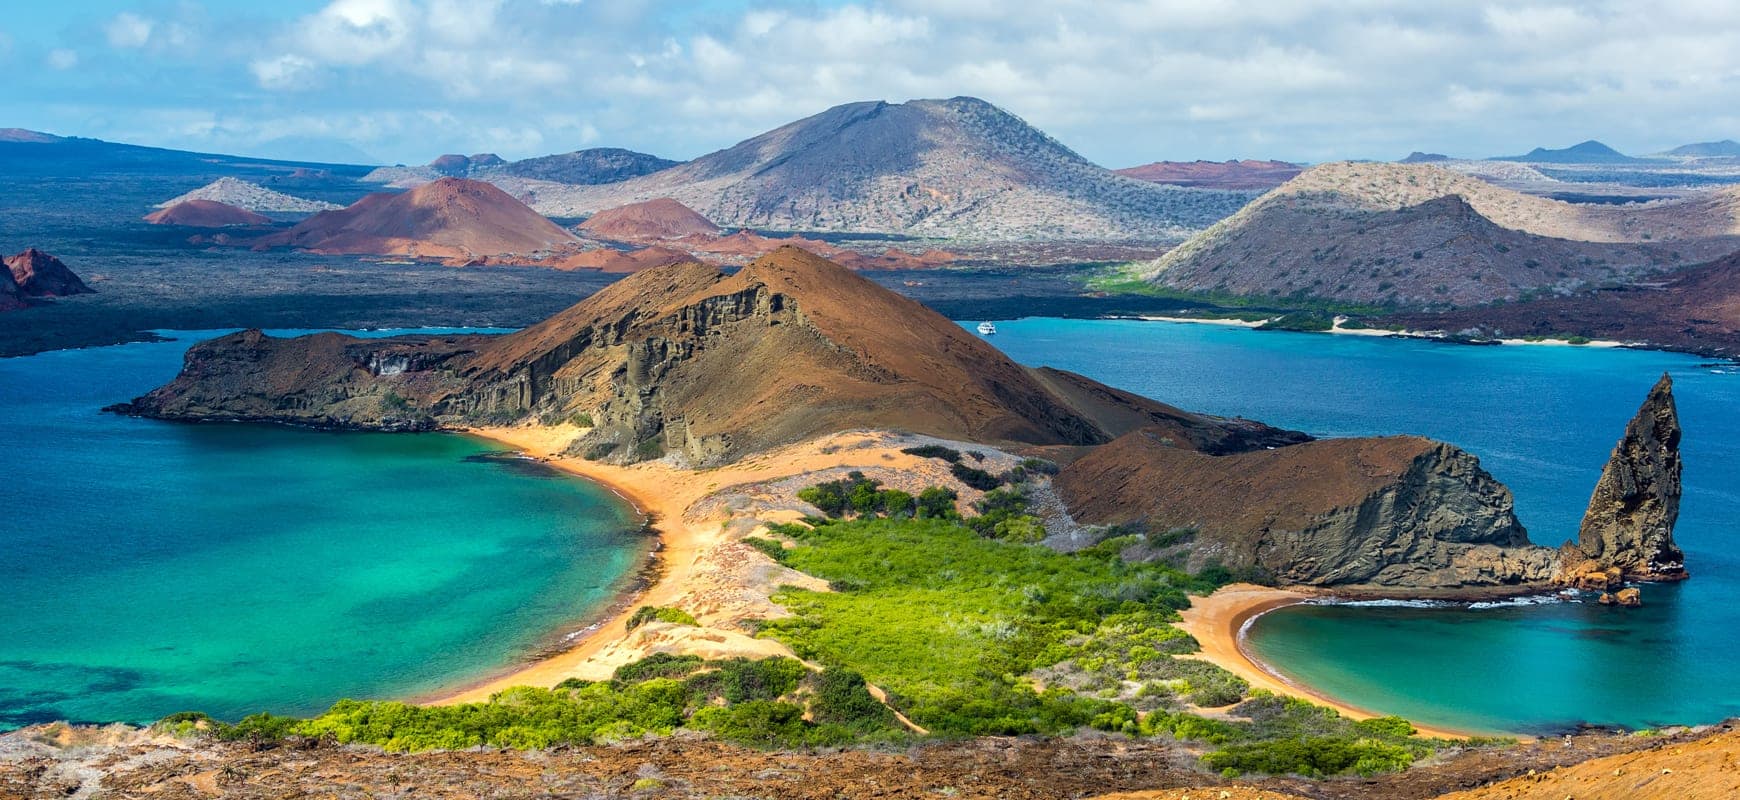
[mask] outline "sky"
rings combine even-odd
[[[271,3],[182,0],[81,0],[13,4],[0,21],[0,125],[183,149],[317,160],[423,163],[444,152],[494,152],[511,159],[597,146],[618,146],[678,159],[692,158],[843,102],[972,95],[1012,111],[1097,163],[1116,168],[1159,160],[1270,158],[1309,162],[1357,158],[1395,159],[1415,150],[1479,157],[1570,145],[1592,137],[1636,155],[1695,141],[1740,138],[1740,4],[1729,0],[1656,0],[1652,2],[1474,2],[1470,0],[1061,0],[1035,4],[1000,0],[740,0],[281,0]]]

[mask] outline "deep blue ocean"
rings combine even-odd
[[[992,342],[1023,364],[1060,367],[1191,410],[1253,418],[1323,436],[1421,434],[1462,446],[1515,492],[1517,512],[1536,543],[1556,545],[1574,537],[1590,494],[1613,445],[1659,375],[1671,373],[1684,428],[1685,493],[1677,535],[1694,578],[1682,584],[1644,586],[1645,607],[1634,611],[1573,602],[1474,609],[1304,605],[1264,615],[1249,631],[1251,651],[1282,673],[1352,705],[1430,723],[1480,731],[1552,732],[1586,722],[1638,728],[1677,723],[1708,723],[1740,715],[1740,489],[1740,369],[1672,353],[1555,346],[1467,346],[1412,340],[1288,333],[1166,322],[1027,319],[1001,323]]]

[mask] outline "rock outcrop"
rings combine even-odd
[[[631,461],[670,456],[704,466],[825,433],[862,428],[899,430],[990,444],[1096,446],[1137,427],[1161,427],[1189,446],[1221,452],[1296,444],[1310,437],[1256,423],[1193,414],[1062,372],[1024,368],[949,320],[836,264],[788,246],[730,275],[694,262],[651,268],[624,279],[538,325],[500,337],[407,337],[359,339],[330,334],[278,340],[250,330],[191,347],[183,371],[172,383],[116,410],[164,418],[272,420],[319,426],[372,429],[422,429],[446,425],[565,419],[584,413],[597,424],[575,447],[591,458]]]
[[[1054,482],[1072,515],[1083,523],[1132,526],[1147,532],[1144,542],[1126,550],[1125,557],[1182,559],[1193,570],[1214,563],[1281,583],[1400,594],[1446,590],[1517,588],[1543,584],[1555,575],[1559,558],[1552,549],[1531,545],[1514,512],[1511,492],[1485,471],[1474,456],[1453,446],[1417,437],[1396,437],[1320,440],[1288,447],[1212,455],[1178,447],[1177,436],[1145,428],[1103,446],[1064,468]]]
[[[1623,580],[1668,581],[1688,578],[1683,553],[1674,543],[1673,530],[1679,514],[1682,468],[1679,447],[1682,434],[1669,376],[1664,374],[1654,387],[1616,445],[1591,498],[1576,545],[1596,570],[1617,570]]]
[[[29,248],[21,253],[5,258],[4,263],[23,297],[60,297],[94,292],[65,264],[57,258],[34,248]]]

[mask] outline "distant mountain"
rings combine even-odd
[[[1646,160],[1625,155],[1598,141],[1589,140],[1569,147],[1561,149],[1536,148],[1523,156],[1495,157],[1489,160],[1535,163],[1568,164],[1631,164],[1650,163]]]
[[[1451,157],[1443,154],[1414,151],[1398,162],[1406,164],[1423,163],[1435,163],[1439,162],[1450,161]]]
[[[550,216],[583,216],[609,208],[662,197],[673,198],[723,226],[778,230],[870,232],[978,239],[1167,239],[1189,234],[1234,211],[1249,195],[1157,185],[1120,176],[1093,164],[1015,116],[979,99],[960,97],[947,100],[917,100],[901,104],[861,102],[836,107],[678,166],[618,183],[587,187],[528,180],[496,182]]]
[[[1162,161],[1135,167],[1113,170],[1119,175],[1156,183],[1198,188],[1265,191],[1276,187],[1299,174],[1303,167],[1283,161],[1233,160],[1218,162],[1197,160],[1193,162]]]
[[[661,198],[600,211],[578,226],[578,230],[591,237],[622,242],[647,243],[691,237],[714,237],[720,233],[719,227],[691,209],[670,198]]]
[[[1696,143],[1679,146],[1662,154],[1668,156],[1699,158],[1724,157],[1740,157],[1740,143],[1733,140],[1722,140],[1720,141]]]
[[[499,181],[519,178],[573,185],[593,185],[617,182],[659,171],[681,163],[620,148],[593,148],[578,151],[508,162],[493,154],[439,156],[428,165],[381,167],[364,176],[363,180],[405,188],[446,176]]]
[[[300,168],[318,168],[348,181],[366,172],[370,168],[338,163],[294,161],[178,150],[75,137],[63,137],[15,128],[0,130],[0,170],[15,175],[62,175],[87,177],[95,173],[213,176],[222,174],[260,176],[290,173]]]
[[[1518,193],[1441,167],[1423,164],[1334,163],[1316,166],[1148,265],[1143,273],[1161,285],[1179,289],[1276,298],[1311,297],[1361,303],[1385,303],[1411,307],[1462,306],[1517,299],[1539,292],[1567,292],[1592,284],[1626,280],[1688,265],[1740,248],[1740,190],[1721,190],[1688,200],[1639,206],[1581,206]]]
[[[157,204],[157,208],[166,209],[194,200],[204,200],[254,212],[310,213],[338,209],[343,207],[336,204],[297,197],[268,189],[257,184],[231,177],[223,177],[207,185]]]
[[[442,178],[405,193],[373,193],[342,210],[322,212],[281,233],[270,235],[256,242],[256,247],[288,246],[319,253],[411,256],[463,261],[478,257],[541,252],[576,242],[574,236],[490,184],[461,178]]]
[[[271,223],[272,219],[243,208],[211,200],[191,199],[164,208],[145,216],[144,221],[157,225],[210,228],[237,226],[266,225]]]
[[[679,162],[620,148],[592,148],[574,152],[531,158],[505,164],[495,171],[510,176],[575,185],[593,185],[614,183],[650,174],[678,165]]]
[[[0,142],[13,143],[21,143],[44,144],[64,141],[63,137],[36,131],[19,128],[0,128]]]

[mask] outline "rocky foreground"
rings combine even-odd
[[[1106,800],[1225,799],[1418,800],[1441,797],[1459,800],[1626,800],[1647,797],[1716,800],[1740,794],[1740,734],[1731,726],[1657,736],[1594,733],[1497,750],[1470,751],[1397,774],[1323,781],[1282,778],[1228,781],[1195,769],[1191,756],[1172,743],[1103,737],[1050,740],[987,738],[885,751],[765,752],[691,739],[662,739],[541,751],[480,750],[391,754],[374,749],[320,744],[271,747],[173,738],[123,726],[100,728],[47,725],[0,736],[0,796],[25,800],[74,797],[181,799],[318,797],[343,798],[419,797],[432,799],[598,797],[694,798],[742,797],[808,800],[945,797],[1009,800],[1102,797]]]

